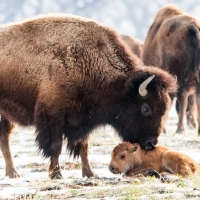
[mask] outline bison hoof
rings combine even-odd
[[[99,178],[97,177],[99,176],[92,171],[87,172],[89,171],[85,172],[82,172],[82,176],[83,178],[85,177],[89,178],[92,177]]]
[[[149,172],[149,176],[154,176],[159,179],[161,178],[161,176],[156,170],[152,169],[150,169]]]
[[[177,134],[184,134],[185,133],[185,129],[182,127],[178,127],[176,131]]]
[[[52,179],[62,179],[63,178],[61,173],[59,172],[54,172],[50,174],[49,173],[49,178]]]
[[[62,179],[62,174],[61,174],[59,165],[57,165],[53,167],[50,165],[49,170],[49,178],[52,179]]]
[[[11,169],[11,170],[8,171],[10,172],[6,172],[6,177],[13,178],[19,178],[20,176],[15,169]]]

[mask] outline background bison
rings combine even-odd
[[[148,150],[153,148],[162,129],[162,119],[170,104],[169,92],[173,92],[176,88],[174,77],[157,68],[143,66],[139,59],[131,53],[129,49],[125,47],[119,36],[112,30],[93,21],[71,15],[50,15],[33,18],[21,23],[0,26],[0,110],[1,115],[0,130],[0,145],[6,164],[6,176],[11,178],[19,176],[13,164],[9,147],[9,139],[13,124],[17,123],[24,126],[36,125],[36,142],[44,157],[50,157],[49,178],[61,178],[59,163],[59,156],[61,152],[63,138],[67,138],[68,142],[67,147],[74,156],[80,156],[82,163],[82,175],[90,177],[94,175],[88,160],[88,134],[99,125],[110,124],[115,128],[123,140],[140,143],[143,148]]]
[[[131,37],[127,35],[121,35],[122,40],[128,45],[132,52],[140,58],[141,58],[143,43],[139,40],[135,38]]]
[[[200,61],[200,36],[199,32],[200,28],[200,24],[198,20],[188,15],[174,5],[167,5],[158,12],[155,18],[153,23],[150,28],[143,46],[142,59],[145,65],[153,65],[163,69],[177,76],[177,80],[179,88],[177,95],[177,99],[179,106],[179,120],[177,130],[176,132],[181,133],[185,131],[184,123],[183,123],[186,116],[186,112],[188,101],[188,95],[195,95],[196,85],[199,79]],[[198,125],[197,120],[196,114],[193,118],[193,123],[196,128]],[[193,104],[194,108],[192,109],[196,110],[196,103]]]

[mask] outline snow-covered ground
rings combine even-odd
[[[18,199],[16,198],[27,199],[31,198],[38,199],[56,199],[58,198],[63,199],[73,197],[79,197],[80,191],[83,197],[90,189],[100,191],[106,188],[113,188],[127,186],[127,180],[119,175],[114,175],[108,171],[108,165],[110,161],[112,148],[113,149],[121,140],[114,132],[112,128],[108,126],[108,127],[98,129],[91,135],[90,140],[89,158],[95,172],[100,177],[96,180],[83,180],[81,176],[80,160],[74,160],[67,155],[64,143],[62,152],[60,159],[62,169],[63,180],[49,180],[47,171],[49,160],[42,158],[40,153],[37,153],[37,149],[34,141],[35,139],[34,128],[26,128],[18,127],[12,137],[11,142],[11,150],[14,157],[14,162],[18,171],[22,178],[14,179],[8,179],[4,177],[5,173],[4,161],[2,156],[0,153],[0,199]],[[176,149],[187,154],[200,163],[200,159],[199,155],[200,151],[200,139],[194,130],[188,130],[186,134],[182,135],[174,135],[176,129],[177,117],[173,107],[170,112],[167,126],[168,134],[162,134],[159,139],[159,143]],[[148,180],[140,185],[144,184],[148,185]],[[110,199],[113,195],[106,194]],[[155,185],[157,184],[163,187],[165,185],[161,185],[156,182]],[[72,196],[75,192],[76,196]],[[85,199],[89,198],[88,195]]]

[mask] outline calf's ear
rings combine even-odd
[[[135,146],[133,146],[130,151],[131,153],[137,151],[138,147],[137,145]]]

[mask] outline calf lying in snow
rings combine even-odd
[[[109,170],[114,174],[123,173],[128,176],[132,176],[140,174],[146,176],[151,175],[152,171],[156,170],[160,175],[175,174],[185,177],[191,175],[195,173],[200,174],[200,167],[195,161],[185,154],[163,146],[159,146],[152,150],[147,152],[140,147],[138,143],[132,144],[128,142],[124,142],[114,147],[112,154],[112,158],[109,166]]]

